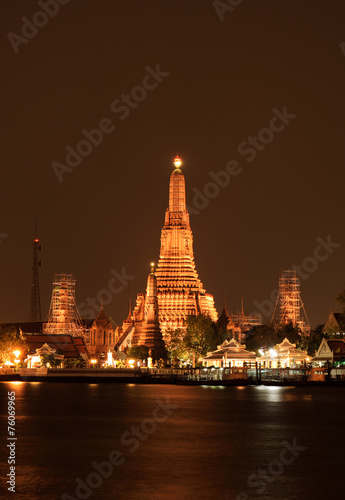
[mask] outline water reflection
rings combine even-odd
[[[340,388],[301,388],[240,386],[204,391],[211,386],[194,386],[115,384],[3,383],[0,387],[0,398],[5,399],[8,390],[20,391],[19,405],[16,409],[18,420],[17,476],[18,498],[60,499],[63,492],[75,498],[76,478],[86,479],[94,469],[91,464],[105,462],[112,450],[117,449],[125,456],[125,462],[108,476],[90,498],[106,500],[172,500],[236,499],[239,492],[244,491],[254,498],[254,488],[248,487],[248,478],[280,457],[284,441],[307,447],[296,463],[286,467],[276,480],[267,484],[267,491],[260,496],[260,500],[320,500],[327,497],[331,487],[342,489],[343,415],[345,411],[345,391]],[[173,404],[178,406],[145,437],[134,452],[121,438],[128,431],[133,437],[132,428],[151,428],[149,422],[157,405],[157,398],[164,404]],[[328,458],[321,461],[319,456]]]

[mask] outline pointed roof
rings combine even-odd
[[[312,362],[321,361],[321,362],[325,361],[329,361],[345,359],[345,342],[343,339],[335,340],[323,338],[317,351],[314,358],[313,357]]]
[[[131,322],[132,311],[131,298],[130,296],[129,299],[129,308],[128,315],[126,321],[127,322]]]
[[[222,312],[217,321],[217,326],[221,329],[226,330],[227,328],[227,326],[231,318],[227,310],[225,302],[224,303]]]
[[[281,349],[279,350],[286,349],[291,349],[296,348],[296,344],[294,343],[292,343],[285,337],[283,341],[275,346],[275,349]]]
[[[342,324],[344,321],[345,323],[345,318],[343,314],[342,313],[338,313],[331,310],[330,314],[324,326],[322,332],[327,332],[333,330],[339,330],[339,333],[342,329],[343,331]]]
[[[234,358],[254,361],[256,358],[255,352],[247,350],[245,344],[241,344],[234,339],[229,340],[231,341],[226,341],[219,345],[216,351],[208,352],[206,356],[202,359],[207,360],[213,359],[216,360],[222,360],[225,356],[228,358]]]
[[[103,302],[102,300],[100,312],[96,318],[95,318],[92,326],[99,326],[107,328],[111,328],[111,324],[109,320],[105,314],[103,306]]]

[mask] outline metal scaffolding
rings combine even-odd
[[[272,322],[274,321],[278,304],[280,312],[279,319],[279,323],[283,326],[291,323],[299,328],[304,334],[308,334],[310,331],[310,326],[306,312],[301,298],[300,289],[300,282],[296,270],[290,270],[283,270],[280,275],[279,280],[279,290],[275,308],[272,318]]]
[[[43,333],[48,334],[69,334],[73,336],[84,336],[85,330],[75,300],[75,285],[76,281],[71,274],[59,273],[61,274],[55,274],[53,285],[52,297],[49,312],[47,317],[47,321],[43,326]]]

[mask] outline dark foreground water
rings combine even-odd
[[[169,500],[218,499],[244,500],[255,499],[290,500],[344,498],[345,484],[345,388],[327,388],[239,387],[219,388],[148,385],[31,383],[4,383],[0,384],[1,418],[1,481],[0,498],[57,500],[62,499],[165,499]],[[16,392],[16,493],[7,492],[6,475],[9,471],[6,409],[7,391]],[[95,470],[100,465],[103,476]]]

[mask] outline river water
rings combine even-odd
[[[0,386],[1,416],[1,481],[0,498],[59,500],[83,499],[100,500],[127,499],[192,500],[196,499],[263,500],[313,500],[344,497],[345,433],[345,387],[222,387],[158,385],[3,382]],[[6,475],[9,471],[8,457],[7,394],[15,390],[16,416],[15,466],[16,478],[15,495],[7,490]]]

